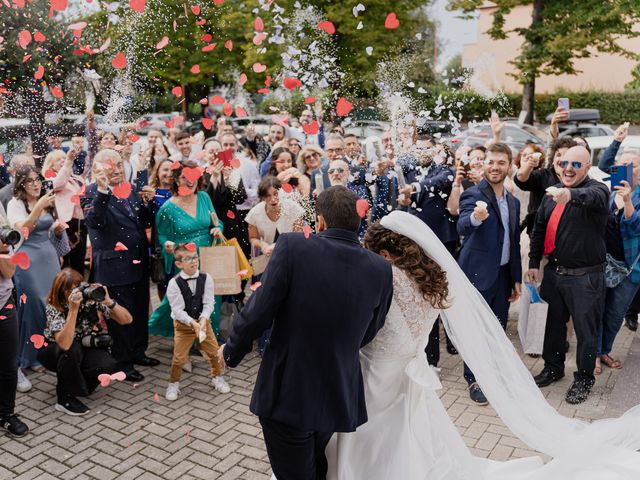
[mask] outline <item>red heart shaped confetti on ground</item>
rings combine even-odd
[[[321,21],[316,25],[319,29],[324,31],[328,34],[334,34],[336,31],[335,27],[332,22],[328,21]]]
[[[306,239],[308,239],[310,235],[311,231],[311,227],[308,224],[303,227],[303,232]]]
[[[203,172],[200,168],[186,167],[182,169],[182,174],[189,182],[193,183],[197,182],[200,177],[202,176]]]
[[[44,335],[36,334],[32,334],[30,338],[31,343],[33,344],[36,349],[41,349],[44,344],[46,339],[42,336]]]
[[[190,242],[184,245],[187,250],[192,252],[196,252],[197,248],[196,244],[194,242]]]
[[[28,254],[25,252],[17,252],[11,256],[10,260],[12,264],[16,265],[23,270],[27,270],[30,266],[30,260]]]
[[[128,199],[131,194],[132,190],[131,184],[127,181],[125,181],[112,188],[112,192],[117,198],[122,199]]]
[[[114,249],[116,251],[126,251],[129,249],[121,242],[117,242]]]
[[[98,379],[102,387],[107,387],[110,383],[111,379],[111,375],[106,373],[98,375]]]
[[[132,10],[142,13],[145,9],[146,5],[146,0],[130,0],[129,5]]]
[[[400,23],[396,16],[396,14],[392,12],[388,14],[385,20],[385,28],[390,29],[395,29],[399,27]]]
[[[159,397],[158,393],[154,393],[153,399],[155,402],[159,402]]]
[[[111,380],[124,381],[126,378],[126,374],[122,371],[120,371],[110,375]]]
[[[319,130],[319,126],[318,122],[314,120],[314,121],[311,122],[307,124],[303,124],[303,129],[305,133],[309,135],[313,135],[317,134]]]
[[[365,218],[366,215],[370,207],[368,200],[360,199],[356,201],[356,209],[358,214],[361,218]]]
[[[230,210],[229,209],[226,213],[226,215],[229,219],[233,219],[232,220],[236,218],[236,216],[234,212]]]
[[[112,61],[112,64],[113,68],[118,69],[122,69],[126,68],[127,64],[127,61],[125,56],[123,52],[118,52]]]
[[[338,116],[346,116],[352,111],[353,107],[352,103],[346,100],[345,97],[341,97],[338,101],[336,107],[336,112]]]

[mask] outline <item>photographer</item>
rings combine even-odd
[[[24,436],[29,430],[26,424],[21,421],[14,413],[18,374],[17,356],[18,344],[18,318],[14,307],[15,303],[12,297],[13,284],[12,280],[16,267],[9,258],[0,258],[0,305],[3,305],[0,309],[0,334],[0,428],[8,431],[10,435],[17,437]],[[6,243],[13,243],[13,239],[4,232],[6,228],[0,227],[0,254],[5,255],[10,252],[10,246]],[[5,215],[0,215],[1,219]]]
[[[46,368],[57,373],[57,403],[54,409],[77,417],[90,411],[76,396],[88,396],[99,384],[98,375],[105,373],[110,374],[116,370],[118,364],[109,351],[112,341],[110,336],[106,333],[105,320],[110,318],[121,325],[131,324],[132,316],[126,309],[110,298],[106,288],[98,284],[89,285],[82,282],[82,275],[70,268],[65,268],[56,275],[47,299],[46,312],[47,319],[45,337],[49,344],[39,351],[38,358]]]

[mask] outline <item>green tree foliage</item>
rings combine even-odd
[[[541,0],[492,0],[496,7],[493,11],[493,23],[488,33],[494,39],[503,39],[513,32],[522,37],[523,43],[519,54],[511,63],[518,69],[514,75],[523,86],[523,109],[528,111],[530,116],[529,120],[533,120],[535,85],[535,79],[541,75],[576,74],[580,73],[575,66],[575,59],[591,57],[598,52],[614,53],[633,58],[637,55],[619,45],[618,40],[622,36],[633,37],[640,35],[640,31],[634,28],[640,20],[640,2],[636,0],[591,0],[569,1]],[[532,22],[526,27],[509,29],[505,18],[515,7],[525,6],[532,8]],[[460,9],[467,13],[471,13],[484,3],[483,0],[450,0],[449,8],[453,10]]]

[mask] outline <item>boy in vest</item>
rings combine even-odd
[[[198,263],[198,254],[194,244],[185,244],[174,247],[175,266],[182,271],[169,281],[166,293],[171,309],[171,316],[174,321],[174,348],[169,382],[165,396],[167,400],[175,401],[180,393],[179,384],[183,366],[188,359],[189,350],[194,340],[198,341],[201,348],[209,359],[211,365],[212,383],[215,389],[221,393],[229,393],[231,389],[223,377],[217,358],[218,345],[210,323],[210,318],[215,304],[213,280],[209,274],[199,272]]]

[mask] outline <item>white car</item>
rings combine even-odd
[[[615,138],[612,136],[602,136],[598,137],[590,137],[586,139],[591,149],[591,154],[592,166],[589,172],[589,176],[604,183],[610,187],[609,178],[609,174],[599,169],[598,166],[600,160],[606,149]],[[619,149],[616,158],[618,158],[626,150],[636,150],[640,151],[640,136],[636,135],[632,135],[626,137]]]

